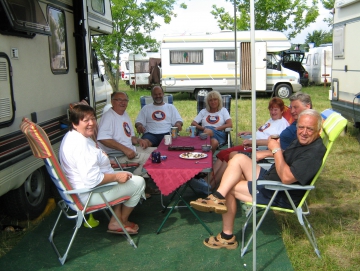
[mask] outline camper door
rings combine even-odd
[[[262,90],[266,90],[266,67],[267,61],[266,63],[267,57],[267,51],[266,42],[256,42],[255,45],[255,59],[256,79],[256,89],[257,91]]]
[[[110,2],[109,0],[87,0],[88,12],[88,23],[91,30],[91,35],[108,34],[112,34],[113,29],[112,22],[112,15],[111,11]]]

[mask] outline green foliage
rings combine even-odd
[[[305,40],[305,44],[307,44],[311,42],[313,42],[315,43],[315,47],[317,47],[322,44],[328,43],[332,43],[332,32],[328,32],[321,30],[315,30],[311,33],[308,33]]]
[[[271,1],[263,0],[259,0],[255,2],[255,29],[260,30],[271,30],[284,32],[288,33],[288,38],[293,38],[312,23],[315,22],[319,14],[319,11],[317,5],[317,0],[313,0],[311,6],[307,6],[307,0],[275,0]],[[236,21],[237,30],[250,30],[250,0],[225,0],[232,2],[236,1],[236,9],[240,16],[237,16]],[[215,6],[214,4],[212,13],[217,20],[220,29],[227,29],[234,30],[234,17],[227,12],[226,13],[224,8]]]
[[[169,24],[172,17],[177,15],[173,11],[177,0],[152,0],[142,1],[139,3],[135,0],[112,0],[113,33],[111,35],[99,36],[93,39],[93,45],[99,58],[103,61],[106,74],[108,75],[109,81],[114,90],[118,89],[120,80],[119,69],[120,53],[131,51],[135,53],[146,51],[157,51],[159,47],[157,41],[150,36],[151,32],[160,27],[160,23],[156,22],[155,18],[162,18],[164,23]],[[186,4],[180,4],[180,8],[186,8]],[[117,71],[114,75],[112,72],[113,69]],[[111,60],[115,60],[115,64],[112,64]]]

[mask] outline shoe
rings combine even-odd
[[[131,225],[124,226],[129,235],[134,235],[138,234],[139,226],[137,224],[133,223],[129,224]],[[108,229],[107,231],[108,233],[117,234],[121,234],[121,235],[125,234],[125,233],[121,227],[115,230],[112,230]]]
[[[192,178],[189,183],[190,187],[194,189],[195,191],[195,192],[204,194],[209,195],[209,191],[211,191],[211,187],[207,182],[207,181],[201,178],[199,179]]]
[[[219,199],[212,195],[212,194],[210,195],[204,199],[200,198],[195,201],[191,201],[190,204],[193,208],[199,211],[206,212],[214,212],[220,214],[226,213],[227,212],[226,201],[225,199]]]
[[[204,245],[210,248],[215,249],[225,248],[228,249],[235,249],[238,247],[238,243],[236,240],[235,234],[231,239],[227,240],[222,238],[220,232],[216,237],[212,236],[211,236],[203,241]]]

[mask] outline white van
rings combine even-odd
[[[161,59],[162,85],[165,92],[188,92],[195,95],[195,99],[199,94],[203,95],[209,91],[216,90],[222,93],[235,93],[235,63],[234,32],[227,31],[213,34],[199,35],[167,36],[163,38],[161,46]],[[294,92],[301,90],[300,77],[299,73],[283,66],[276,53],[282,51],[290,49],[291,43],[283,33],[275,31],[265,31],[259,30],[255,32],[255,39],[256,91],[272,93],[282,98],[287,98]],[[237,34],[238,47],[237,56],[237,61],[238,65],[237,70],[238,86],[240,86],[240,93],[251,93],[251,65],[250,42],[250,31],[239,31]]]
[[[324,44],[317,47],[311,48],[307,54],[306,62],[304,65],[309,75],[309,84],[319,85],[324,84],[331,83],[331,76],[332,54],[332,44]]]
[[[360,90],[359,86],[360,64],[360,56],[358,44],[358,36],[360,24],[360,0],[336,0],[334,8],[333,27],[333,47],[331,87],[329,97],[331,100],[331,105],[334,110],[340,113],[350,121],[354,122],[355,127],[360,128]]]
[[[47,204],[52,183],[42,160],[34,157],[27,141],[19,127],[23,117],[27,117],[42,127],[48,135],[54,150],[57,154],[63,137],[68,130],[67,112],[70,103],[86,100],[97,112],[97,117],[101,116],[104,106],[110,102],[111,86],[100,73],[97,58],[91,47],[91,36],[95,35],[112,33],[112,21],[110,0],[102,1],[102,5],[89,4],[88,0],[65,1],[51,0],[15,0],[0,0],[0,8],[0,110],[0,205],[2,210],[19,219],[34,219],[42,213]]]
[[[137,54],[129,53],[129,60],[130,82],[130,87],[134,87],[134,88],[138,87],[147,88],[151,87],[152,84],[160,83],[160,79],[156,77],[155,81],[152,80],[151,75],[154,67],[151,66],[150,62],[157,63],[155,68],[158,70],[158,65],[160,62],[160,53],[156,52],[146,52],[142,54]]]

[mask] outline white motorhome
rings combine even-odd
[[[306,55],[306,62],[304,65],[308,73],[309,79],[309,84],[319,85],[324,84],[331,83],[331,76],[332,54],[332,44],[324,44],[314,48],[309,49],[309,51]]]
[[[333,48],[332,71],[332,83],[329,97],[331,100],[331,105],[334,110],[340,113],[349,120],[354,122],[356,128],[360,128],[360,89],[359,85],[360,65],[360,55],[358,45],[358,30],[360,27],[360,0],[336,0],[333,14]]]
[[[86,0],[69,1],[65,0],[0,0],[0,162],[0,191],[1,209],[20,219],[33,219],[42,213],[48,201],[51,182],[45,169],[43,161],[33,156],[26,139],[19,129],[23,116],[37,123],[47,132],[55,152],[58,153],[60,143],[67,130],[67,111],[69,104],[84,99],[95,109],[99,117],[105,104],[110,102],[111,87],[100,74],[96,56],[91,49],[91,35],[107,34],[112,32],[112,20],[109,0],[96,1]]]
[[[199,95],[205,95],[208,91],[216,90],[222,93],[235,93],[235,57],[234,32],[227,31],[213,34],[200,35],[164,36],[161,46],[161,58],[162,86],[166,92],[188,92],[195,95],[195,99]],[[255,39],[256,91],[273,93],[282,98],[287,98],[294,92],[299,91],[301,88],[299,72],[285,68],[275,53],[290,49],[291,43],[283,33],[275,31],[263,31],[259,30],[255,32]],[[251,63],[250,40],[250,31],[239,31],[237,34],[238,47],[237,58],[237,74],[239,81],[240,93],[247,93],[251,92]]]
[[[130,53],[129,56],[129,60],[130,82],[130,87],[136,87],[147,88],[152,85],[160,83],[160,79],[158,74],[160,74],[158,67],[160,63],[160,53],[156,52],[146,52],[142,54],[138,54]],[[152,77],[153,73],[157,73],[155,77]],[[155,63],[153,67],[151,63]]]
[[[121,60],[120,65],[120,75],[122,81],[123,79],[128,86],[130,83],[129,78],[130,80],[129,60]]]

